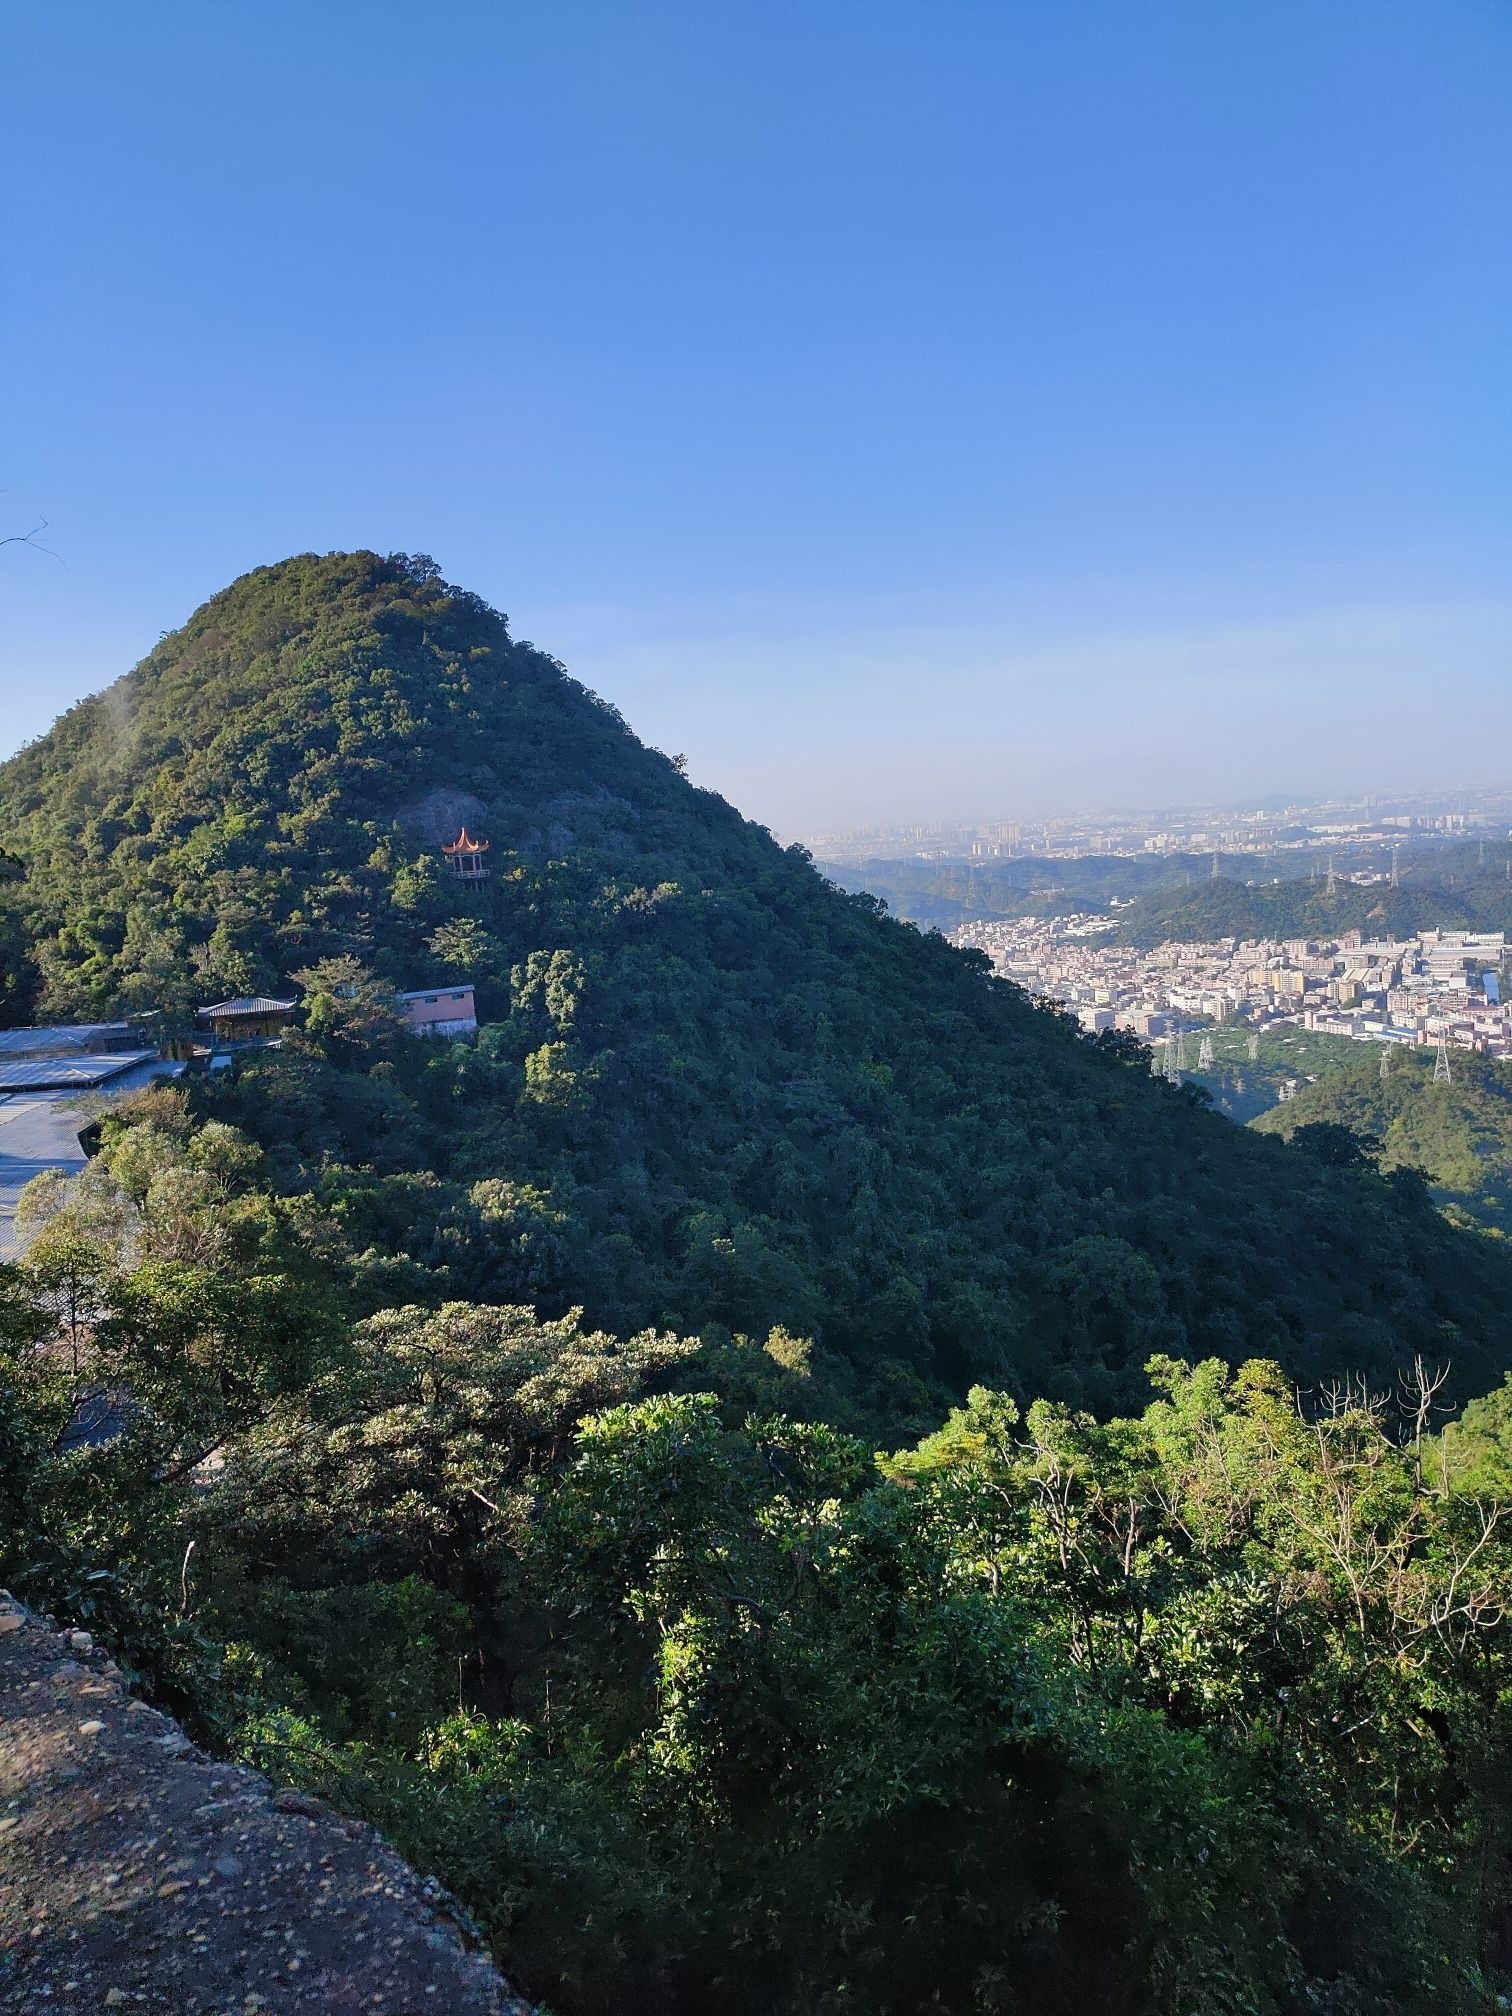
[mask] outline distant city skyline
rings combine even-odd
[[[1166,0],[847,7],[452,5],[424,17],[380,4],[124,10],[100,0],[62,0],[10,23],[0,125],[11,193],[0,326],[0,538],[44,522],[56,558],[0,546],[0,751],[120,674],[234,576],[300,549],[424,550],[741,809],[784,835],[1003,804],[1034,817],[1084,806],[1491,781],[1512,739],[1512,391],[1503,350],[1512,315],[1512,12],[1475,0],[1408,0],[1387,10]]]
[[[1194,799],[1184,802],[1086,804],[1051,813],[1019,814],[1007,807],[985,812],[975,807],[933,820],[887,822],[841,829],[854,832],[896,830],[910,825],[925,829],[973,828],[1020,820],[1035,827],[1097,820],[1132,823],[1167,817],[1209,815],[1214,817],[1275,816],[1334,808],[1365,813],[1401,808],[1448,814],[1463,812],[1473,815],[1491,802],[1504,803],[1508,816],[1512,816],[1512,780],[1511,776],[1489,785],[1452,784],[1409,792],[1389,789],[1313,794],[1277,791],[1229,800]]]
[[[869,859],[963,861],[1048,853],[1063,857],[1091,854],[1211,854],[1216,865],[1220,857],[1305,853],[1316,858],[1321,850],[1337,847],[1341,860],[1468,837],[1494,838],[1512,822],[1512,782],[1495,786],[1406,793],[1386,791],[1308,797],[1274,793],[1245,803],[1090,807],[1035,818],[1008,814],[843,827],[799,835],[821,861],[857,864]]]

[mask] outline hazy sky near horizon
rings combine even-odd
[[[742,809],[789,835],[875,822],[1297,792],[1512,781],[1512,17],[1503,0],[1281,0],[1222,7],[1205,0],[749,0],[395,4],[390,0],[53,5],[8,17],[0,75],[0,535],[48,521],[45,553],[0,546],[0,755],[124,670],[230,577],[294,551],[358,546],[427,551]]]

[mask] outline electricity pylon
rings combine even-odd
[[[1384,1081],[1390,1074],[1390,1050],[1388,1046],[1382,1050],[1379,1068],[1379,1078]]]
[[[1395,889],[1400,886],[1399,859],[1399,847],[1394,844],[1391,853],[1390,886]]]
[[[1252,1063],[1258,1062],[1259,1052],[1259,1035],[1257,1031],[1250,1031],[1247,1042],[1247,1048],[1248,1060]]]
[[[1433,1075],[1433,1083],[1452,1084],[1452,1073],[1444,1036],[1440,1035],[1438,1039],[1437,1052]]]
[[[1214,1054],[1212,1041],[1210,1035],[1204,1034],[1200,1044],[1197,1068],[1200,1072],[1211,1070],[1214,1066]]]

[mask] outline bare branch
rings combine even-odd
[[[49,521],[43,518],[26,533],[0,536],[0,547],[16,544],[26,545],[39,552],[53,558],[68,571],[66,563],[56,551],[41,544],[37,535],[47,530]]]

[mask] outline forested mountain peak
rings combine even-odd
[[[248,574],[209,602],[115,686],[0,768],[0,818],[23,874],[0,887],[11,927],[12,1019],[87,1016],[303,988],[307,1010],[300,1040],[194,1097],[257,1140],[279,1191],[304,1203],[307,1242],[345,1270],[358,1308],[462,1298],[572,1308],[621,1335],[652,1325],[719,1338],[812,1337],[876,1419],[925,1421],[938,1397],[979,1379],[1106,1409],[1139,1399],[1151,1353],[1273,1356],[1302,1376],[1393,1366],[1420,1350],[1482,1384],[1499,1368],[1497,1324],[1512,1288],[1512,1262],[1484,1241],[1450,1231],[1416,1191],[1239,1132],[1148,1074],[1137,1045],[1092,1042],[961,953],[843,892],[633,736],[620,718],[427,560],[360,554],[301,557]],[[484,1026],[476,1048],[407,1044],[339,1008],[326,984],[335,961],[382,990],[470,979]],[[487,846],[485,875],[457,875],[442,847],[464,825]]]
[[[251,572],[206,603],[119,682],[69,711],[50,732],[0,768],[0,815],[26,870],[25,904],[43,1009],[72,1015],[167,1004],[277,984],[315,957],[341,950],[415,958],[442,864],[437,819],[457,814],[488,830],[506,873],[511,850],[533,859],[567,852],[582,837],[625,847],[624,822],[656,820],[691,788],[550,657],[511,638],[505,620],[474,595],[447,585],[428,559],[362,553],[299,557]]]

